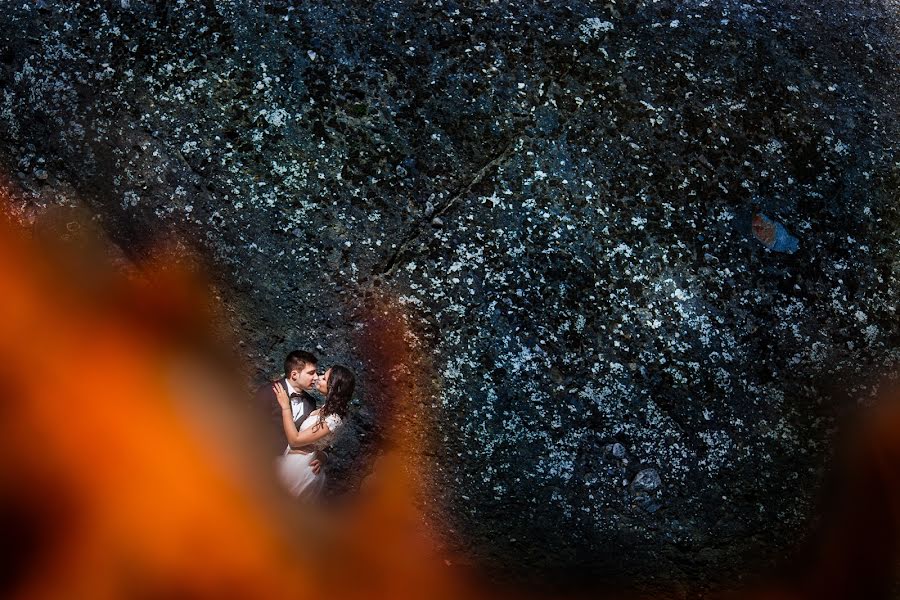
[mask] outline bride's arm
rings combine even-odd
[[[329,429],[323,422],[318,422],[312,427],[299,432],[294,422],[289,399],[286,391],[278,384],[274,384],[273,388],[278,402],[281,407],[283,426],[288,442],[291,447],[299,447],[308,445],[322,438],[329,433]]]

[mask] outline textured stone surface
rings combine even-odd
[[[50,204],[86,204],[125,253],[136,258],[160,235],[175,233],[206,258],[233,314],[249,362],[271,375],[288,348],[317,346],[328,361],[344,360],[362,371],[364,396],[376,397],[380,374],[367,371],[353,339],[373,289],[400,298],[417,330],[416,345],[432,356],[438,392],[421,407],[437,425],[425,433],[429,482],[443,494],[445,511],[429,515],[478,562],[531,575],[577,567],[641,585],[731,579],[759,560],[774,558],[804,528],[834,426],[873,389],[871,378],[896,364],[898,275],[897,2],[707,1],[342,3],[144,3],[125,3],[16,3],[0,15],[0,125],[6,169],[26,192],[13,210],[28,222]],[[347,473],[367,453],[374,425],[365,410],[345,435],[334,470]],[[764,212],[800,239],[796,254],[776,254],[752,236],[753,213]],[[656,472],[658,486],[636,485],[636,474]]]

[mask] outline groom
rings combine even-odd
[[[280,456],[288,445],[283,426],[281,409],[272,388],[273,384],[281,385],[287,392],[290,398],[293,419],[298,428],[316,406],[316,400],[307,392],[312,388],[317,376],[317,358],[311,353],[295,349],[284,360],[284,378],[265,385],[257,390],[255,404],[265,417],[269,432],[270,453],[275,456]],[[317,460],[311,464],[315,472],[318,472]]]

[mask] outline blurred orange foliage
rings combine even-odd
[[[351,511],[321,511],[295,505],[278,490],[269,461],[255,447],[255,430],[248,424],[239,369],[217,350],[213,323],[217,318],[204,282],[162,247],[154,260],[127,274],[106,259],[103,239],[77,211],[59,210],[30,232],[0,216],[0,387],[4,395],[0,439],[0,518],[5,532],[1,588],[5,596],[20,598],[238,597],[347,598],[458,597],[458,585],[448,582],[412,506],[406,470],[396,457],[381,461],[377,484]],[[392,361],[410,360],[396,346]]]

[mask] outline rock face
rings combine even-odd
[[[233,2],[15,3],[0,14],[0,125],[6,169],[25,191],[13,210],[26,222],[52,204],[86,204],[125,252],[136,258],[161,235],[174,234],[193,246],[212,266],[253,365],[271,375],[288,348],[317,346],[327,362],[344,361],[363,373],[362,396],[377,396],[378,373],[369,372],[352,338],[373,290],[398,298],[417,327],[417,345],[431,355],[438,392],[416,410],[433,411],[427,478],[444,495],[443,511],[430,516],[478,563],[523,576],[570,572],[642,586],[732,580],[758,561],[777,557],[804,529],[838,417],[871,394],[876,376],[896,365],[898,276],[898,27],[895,2],[733,2],[729,0],[505,3],[440,0],[431,3]],[[800,241],[794,254],[774,253],[754,237],[750,218],[763,212]],[[337,455],[335,471],[353,472],[372,425],[364,410]]]

